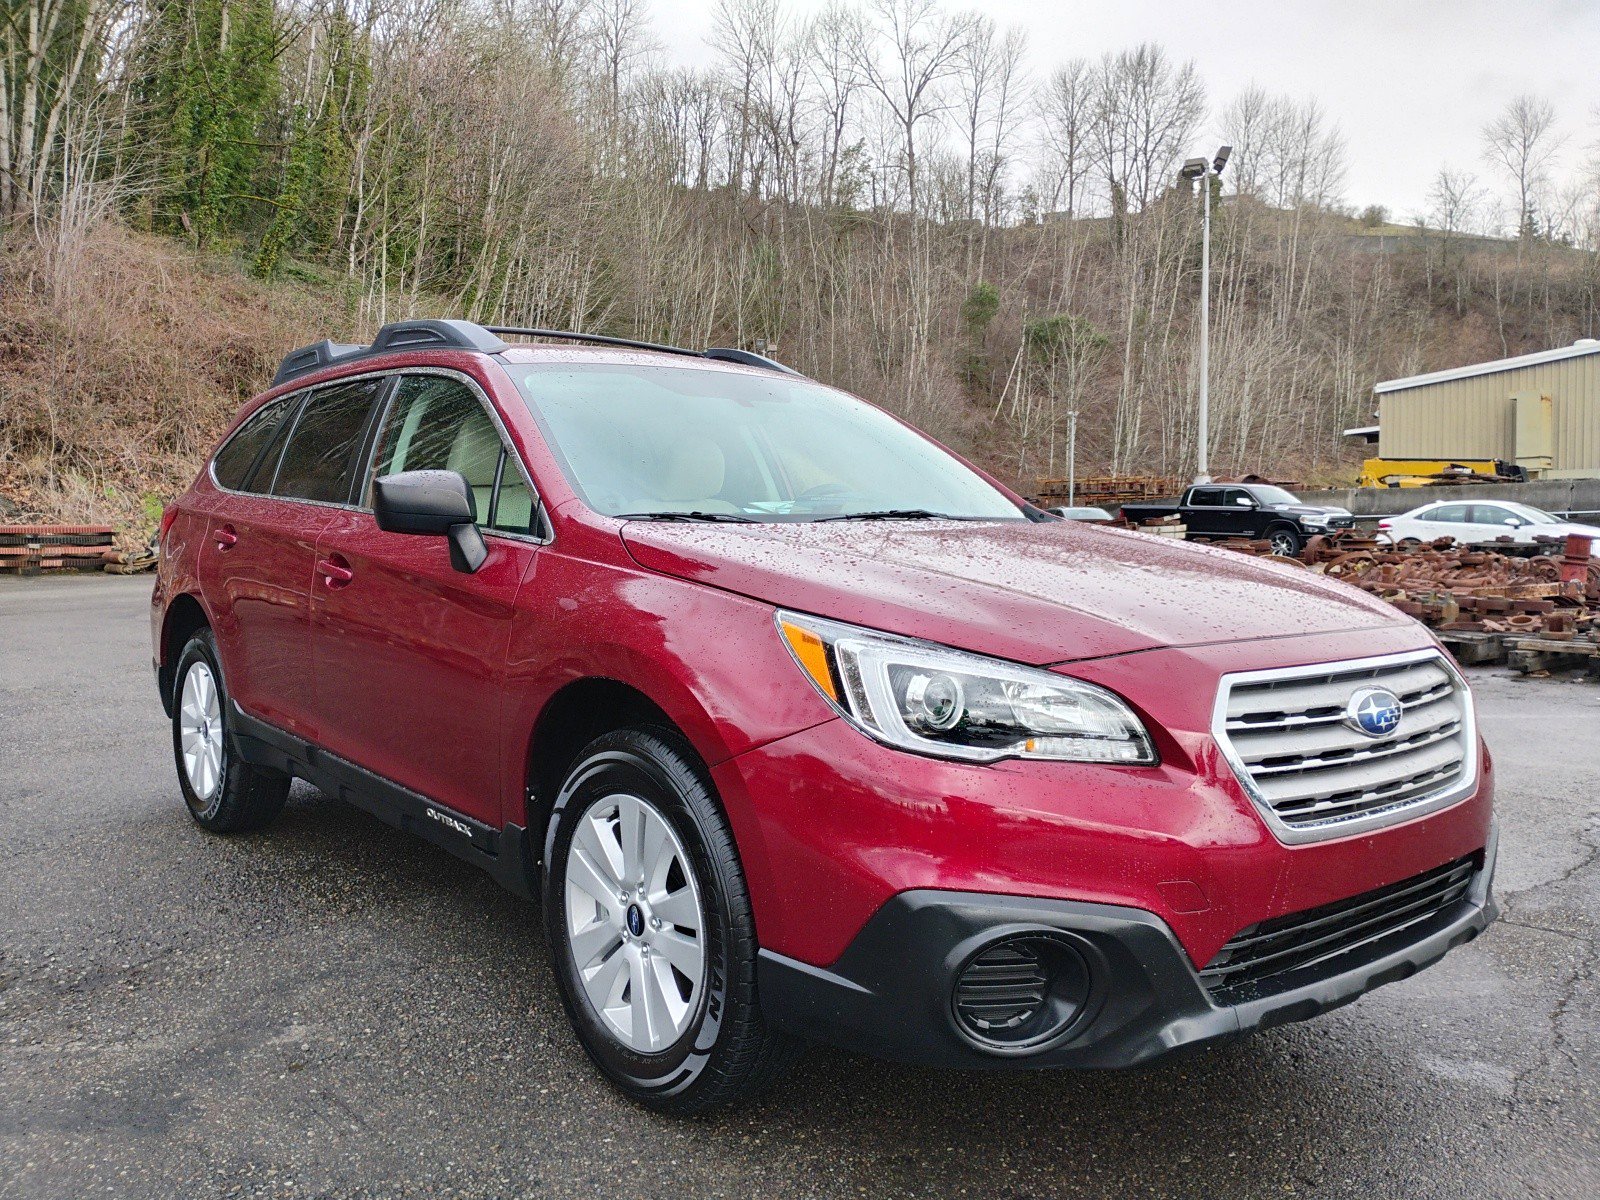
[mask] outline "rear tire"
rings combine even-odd
[[[172,729],[175,760],[182,793],[191,816],[202,828],[219,833],[242,832],[263,827],[276,817],[285,803],[291,780],[286,774],[243,761],[232,738],[230,705],[211,629],[202,627],[185,645],[174,671]]]
[[[660,729],[629,729],[602,735],[582,751],[557,796],[546,841],[543,907],[553,962],[564,1006],[584,1049],[609,1081],[632,1100],[666,1115],[694,1116],[747,1099],[768,1086],[793,1064],[801,1044],[765,1025],[756,995],[757,943],[749,896],[731,832],[691,749],[673,732]]]

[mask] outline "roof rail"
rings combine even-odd
[[[454,349],[494,354],[510,348],[500,335],[581,342],[732,362],[793,375],[800,373],[766,356],[735,348],[709,348],[703,351],[606,335],[535,328],[484,326],[463,320],[421,319],[386,323],[370,345],[341,344],[326,340],[290,352],[282,361],[272,383],[277,386],[336,363],[344,363],[378,355],[418,349]]]
[[[293,351],[283,359],[273,381],[274,387],[328,366],[383,354],[429,348],[497,353],[508,348],[506,344],[479,325],[462,320],[417,319],[388,323],[381,327],[371,345],[341,344],[326,340]]]
[[[538,328],[506,327],[487,327],[487,332],[494,334],[572,341],[602,345],[632,348],[693,357],[702,357],[700,352],[680,347],[606,335]]]
[[[556,339],[640,349],[686,356],[732,362],[788,374],[799,375],[798,371],[763,355],[741,349],[713,347],[700,351],[668,345],[604,335],[533,328],[501,327],[486,327],[490,334]]]
[[[793,375],[800,375],[798,371],[769,357],[753,352],[735,348],[725,348],[713,347],[705,350],[702,356],[711,359],[732,362]]]

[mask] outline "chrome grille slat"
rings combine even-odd
[[[1382,764],[1385,770],[1384,777],[1375,780],[1366,761],[1317,768],[1308,778],[1254,776],[1262,794],[1275,809],[1281,809],[1285,803],[1339,796],[1345,793],[1379,793],[1399,779],[1410,780],[1430,775],[1460,761],[1460,747],[1449,741],[1426,746],[1407,755],[1392,756],[1392,762]]]
[[[1227,711],[1230,720],[1252,713],[1278,712],[1288,714],[1316,708],[1319,698],[1324,706],[1338,705],[1342,710],[1342,697],[1359,687],[1370,684],[1381,684],[1397,694],[1402,701],[1435,689],[1450,677],[1442,663],[1421,663],[1407,666],[1403,671],[1387,673],[1377,669],[1348,672],[1337,670],[1336,663],[1325,677],[1292,678],[1282,682],[1241,685],[1235,688]]]
[[[1459,677],[1437,650],[1223,678],[1212,730],[1244,788],[1260,808],[1280,840],[1293,843],[1343,835],[1399,820],[1466,796],[1476,778],[1476,735],[1469,692]],[[1400,723],[1387,737],[1373,738],[1346,723],[1345,711],[1352,694],[1365,687],[1385,687],[1401,701]]]
[[[1301,714],[1281,719],[1236,720],[1230,718],[1225,727],[1230,734],[1242,732],[1270,732],[1278,730],[1339,723],[1343,721],[1342,710],[1314,715]],[[1407,710],[1418,709],[1450,697],[1453,691],[1453,685],[1449,680],[1428,692],[1409,699],[1402,697],[1402,706]]]
[[[1461,728],[1459,720],[1452,719],[1449,723],[1424,731],[1402,742],[1381,749],[1365,751],[1347,749],[1338,753],[1307,758],[1300,761],[1277,766],[1251,764],[1252,773],[1256,778],[1319,770],[1326,767],[1365,762],[1409,752],[1456,736]]]
[[[1252,734],[1247,737],[1232,735],[1233,745],[1255,774],[1263,769],[1274,770],[1269,764],[1280,758],[1306,758],[1338,752],[1355,753],[1384,750],[1435,732],[1443,726],[1459,726],[1459,715],[1452,706],[1436,704],[1419,713],[1406,713],[1395,735],[1387,741],[1377,743],[1342,726],[1304,729],[1268,737]]]

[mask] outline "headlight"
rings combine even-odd
[[[1331,519],[1331,515],[1319,514],[1308,514],[1300,518],[1302,524],[1309,526],[1323,526],[1328,524]]]
[[[1149,766],[1159,761],[1142,723],[1122,700],[1103,688],[1049,672],[808,616],[779,611],[777,626],[797,664],[833,707],[869,736],[894,747],[945,758],[987,762],[1009,757]]]

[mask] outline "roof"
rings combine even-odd
[[[1374,393],[1382,394],[1473,377],[1537,366],[1570,358],[1600,353],[1600,339],[1582,339],[1569,346],[1525,355],[1382,382],[1375,385]]]

